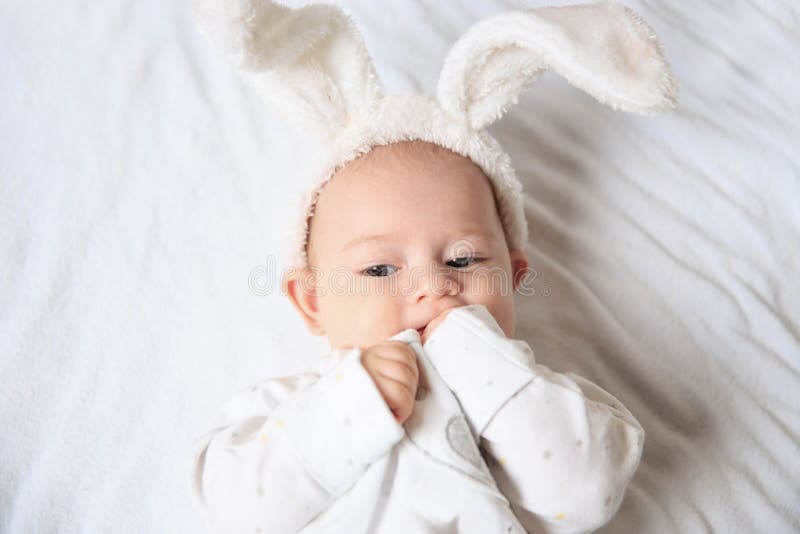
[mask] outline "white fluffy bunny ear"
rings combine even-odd
[[[290,123],[297,123],[309,133],[322,140],[328,139],[355,118],[369,111],[382,96],[381,86],[362,38],[351,19],[336,6],[321,4],[294,9],[273,2],[260,0],[195,0],[195,7],[201,31],[216,45],[228,53],[245,78],[252,82],[268,104],[286,117]]]
[[[517,98],[523,87],[548,67],[601,102],[617,109],[645,114],[652,114],[674,107],[677,100],[678,86],[663,55],[661,45],[652,29],[632,10],[615,2],[606,1],[601,3],[506,12],[478,22],[457,41],[447,55],[439,80],[437,94],[440,106],[456,116],[466,117],[473,128],[479,129],[498,119]]]

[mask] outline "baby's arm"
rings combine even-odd
[[[525,342],[507,338],[485,307],[474,305],[453,309],[427,339],[423,348],[444,380],[456,395],[470,424],[488,455],[487,462],[501,491],[508,497],[518,518],[530,532],[590,532],[607,522],[617,510],[627,485],[638,465],[643,445],[643,430],[627,409],[599,387],[575,375],[559,374],[534,363],[533,354]]]
[[[404,433],[361,362],[359,348],[333,353],[340,361],[325,360],[312,372],[267,381],[232,399],[228,404],[216,428],[201,438],[195,463],[194,488],[197,497],[210,516],[216,530],[223,532],[297,532],[352,486],[372,462],[385,455]]]

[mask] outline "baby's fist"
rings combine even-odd
[[[406,421],[413,411],[419,376],[419,372],[415,353],[406,343],[396,340],[388,340],[379,343],[362,351],[361,360],[363,366],[372,378],[385,401],[397,420],[401,425]]]

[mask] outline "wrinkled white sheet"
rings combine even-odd
[[[162,1],[58,2],[5,0],[0,6],[0,532],[201,532],[201,523],[188,486],[193,441],[223,401],[250,382],[307,368],[326,349],[323,340],[312,338],[274,283],[266,296],[251,290],[250,273],[277,270],[273,254],[294,166],[305,154],[301,139],[270,113],[196,32],[187,3]],[[659,33],[683,92],[675,114],[645,119],[608,110],[553,75],[545,75],[492,130],[510,154],[527,188],[531,255],[538,295],[519,298],[520,336],[531,344],[539,361],[557,370],[578,372],[610,391],[632,410],[648,432],[643,461],[617,517],[602,531],[610,533],[733,532],[791,532],[800,530],[800,160],[797,155],[800,136],[800,12],[788,2],[657,2],[629,1]],[[519,1],[373,2],[342,2],[360,26],[387,89],[432,92],[446,49],[478,18],[507,9],[545,4]]]

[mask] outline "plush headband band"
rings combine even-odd
[[[196,2],[201,29],[211,41],[228,53],[233,63],[269,105],[319,144],[319,160],[310,176],[306,177],[288,247],[288,263],[305,267],[308,226],[317,193],[339,167],[377,146],[405,140],[422,140],[440,145],[468,158],[481,167],[493,186],[509,247],[523,248],[527,239],[522,189],[506,154],[486,129],[514,104],[523,88],[549,68],[611,108],[648,115],[670,109],[676,105],[678,89],[654,31],[631,9],[614,2],[510,11],[478,21],[455,43],[445,58],[435,97],[416,94],[385,94],[365,45],[353,21],[337,7],[320,3],[295,10],[266,0],[200,0]]]

